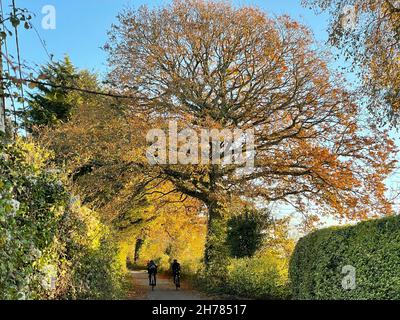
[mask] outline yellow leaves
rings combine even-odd
[[[203,256],[206,230],[206,223],[205,219],[198,216],[198,206],[191,200],[187,200],[181,203],[178,202],[182,200],[179,195],[173,195],[165,197],[167,199],[151,200],[151,206],[147,208],[147,215],[157,215],[156,219],[145,226],[146,230],[145,242],[140,252],[140,262],[144,264],[147,260],[154,259],[159,260],[162,267],[169,268],[169,264],[173,258],[177,258],[181,263],[186,264],[190,263],[193,268],[200,267],[200,261]],[[160,201],[164,201],[165,205],[161,206],[157,205]],[[162,189],[168,187],[164,186]]]
[[[99,217],[98,213],[85,206],[82,205],[78,197],[72,197],[70,207],[68,214],[73,215],[75,219],[85,226],[85,230],[80,230],[85,232],[83,238],[81,233],[77,233],[73,235],[75,238],[74,240],[78,243],[87,247],[93,250],[98,250],[100,246],[101,239],[106,235],[108,231],[108,227],[101,223]]]
[[[351,70],[358,70],[358,74],[363,83],[361,89],[373,114],[382,118],[382,111],[388,116],[383,119],[375,119],[381,124],[385,125],[392,120],[394,125],[399,109],[399,100],[398,93],[400,88],[399,79],[400,70],[398,59],[399,50],[400,14],[398,9],[392,0],[352,0],[350,10],[352,17],[350,25],[344,33],[342,28],[346,29],[341,22],[343,18],[343,11],[337,8],[347,9],[346,1],[340,0],[325,1],[321,0],[306,0],[304,1],[329,12],[332,16],[330,33],[332,43],[342,49],[344,55],[352,60]]]

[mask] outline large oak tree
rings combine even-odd
[[[385,196],[384,180],[391,171],[393,164],[392,151],[394,146],[385,133],[360,121],[354,98],[346,92],[344,81],[328,69],[325,55],[317,50],[309,29],[285,16],[273,20],[257,8],[249,7],[237,7],[225,2],[183,1],[156,9],[150,9],[145,6],[135,10],[128,9],[119,14],[119,23],[110,30],[110,40],[106,47],[109,52],[110,73],[109,80],[121,93],[135,95],[136,101],[131,104],[132,118],[136,113],[147,117],[147,125],[165,127],[167,120],[178,120],[180,128],[189,127],[197,131],[202,128],[255,129],[256,158],[254,170],[244,170],[240,165],[150,165],[144,161],[141,166],[150,179],[168,180],[174,185],[174,191],[201,200],[208,209],[208,234],[205,259],[208,272],[221,274],[227,252],[222,240],[225,236],[225,220],[232,196],[290,203],[300,211],[360,219],[391,213],[391,207]],[[144,139],[143,132],[138,132],[137,139]]]

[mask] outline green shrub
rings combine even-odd
[[[227,277],[222,286],[216,286],[213,278],[210,278],[206,272],[198,272],[192,280],[194,285],[199,289],[208,293],[223,295],[227,295],[232,297],[269,300],[270,299],[288,299],[290,294],[288,283],[288,260],[273,250],[265,250],[250,258],[230,259],[227,269]]]
[[[288,278],[288,274],[287,261],[269,250],[252,258],[233,259],[228,269],[228,279],[225,291],[232,295],[246,298],[261,299],[285,299],[289,297]]]
[[[290,262],[290,276],[293,298],[298,299],[400,299],[400,217],[394,216],[380,219],[362,222],[354,226],[326,228],[312,233],[299,240],[296,246]],[[349,275],[346,266],[354,267],[355,273],[355,288],[351,286],[346,286],[345,280]]]
[[[48,169],[47,164],[50,154],[32,144],[19,140],[14,143],[0,143],[0,299],[49,299],[72,298],[114,298],[119,288],[118,266],[114,263],[117,250],[110,245],[110,231],[100,221],[94,212],[80,204],[79,200],[71,196],[65,186],[62,176],[56,171]]]
[[[231,297],[247,298],[252,299],[288,299],[290,296],[290,290],[288,280],[288,271],[289,259],[294,248],[295,241],[289,237],[289,219],[279,219],[270,224],[267,230],[262,249],[257,252],[253,257],[235,258],[228,259],[223,262],[227,270],[226,278],[220,284],[203,269],[198,270],[192,277],[193,284],[199,289],[208,293],[227,295]]]
[[[122,297],[123,268],[118,259],[118,253],[119,249],[116,242],[113,239],[113,235],[109,228],[99,222],[99,218],[96,213],[88,208],[81,205],[79,199],[73,198],[70,202],[68,209],[65,213],[60,232],[60,238],[65,243],[63,252],[63,258],[67,258],[68,265],[71,265],[69,278],[68,278],[70,285],[64,298],[75,299],[114,299]]]
[[[118,249],[116,245],[109,238],[103,238],[98,249],[87,249],[83,251],[78,262],[73,269],[72,280],[74,292],[73,298],[78,299],[117,299],[123,297],[122,278],[123,274],[120,267],[115,260],[115,253]]]
[[[264,231],[271,222],[270,215],[268,211],[253,209],[255,208],[246,207],[241,213],[233,216],[228,220],[228,225],[227,242],[229,246],[231,255],[237,258],[251,257],[262,247],[265,237]]]

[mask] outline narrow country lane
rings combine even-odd
[[[207,296],[191,289],[184,283],[182,283],[182,288],[177,291],[171,279],[161,275],[157,275],[157,285],[154,289],[154,291],[152,291],[148,284],[148,276],[146,271],[131,271],[131,273],[133,284],[133,289],[134,291],[130,294],[129,298],[133,300],[195,300],[210,299]]]

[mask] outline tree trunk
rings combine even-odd
[[[205,253],[205,269],[208,277],[213,278],[214,284],[219,285],[226,280],[227,273],[227,268],[229,256],[226,240],[227,232],[227,226],[224,206],[217,200],[207,204],[209,214],[207,235]]]
[[[135,244],[134,255],[134,264],[136,264],[138,262],[139,258],[139,253],[144,241],[143,239],[137,239]]]

